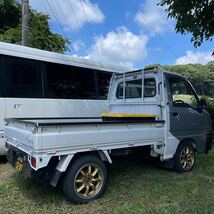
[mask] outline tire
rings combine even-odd
[[[182,143],[178,146],[176,153],[174,157],[174,169],[175,171],[180,173],[183,172],[188,172],[192,170],[194,166],[195,162],[195,150],[192,143],[187,141]]]
[[[101,161],[98,157],[91,155],[87,155],[89,156],[84,156],[79,158],[69,167],[68,171],[65,176],[63,183],[63,191],[67,199],[71,202],[78,204],[88,203],[88,202],[98,198],[104,191],[107,183],[107,170],[105,165],[102,160]]]

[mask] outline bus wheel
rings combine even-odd
[[[79,158],[72,164],[68,170],[67,174],[65,176],[63,186],[63,191],[67,199],[72,202],[80,204],[85,203],[86,203],[97,198],[103,193],[107,183],[107,170],[105,164],[98,157],[90,155],[86,156],[84,156]]]
[[[178,147],[176,153],[174,157],[174,170],[177,172],[188,172],[192,170],[194,166],[195,162],[195,150],[191,142],[182,142]]]

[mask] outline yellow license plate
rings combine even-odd
[[[24,168],[24,164],[23,159],[22,157],[18,157],[17,161],[16,162],[15,167],[16,171],[20,172],[21,173],[22,172]]]

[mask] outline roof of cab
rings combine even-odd
[[[182,74],[179,74],[174,72],[168,71],[163,70],[163,73],[171,76],[176,76],[181,78],[186,79],[186,77],[181,75]]]
[[[82,57],[76,57],[68,55],[56,53],[48,51],[33,48],[2,42],[0,42],[0,54],[4,55],[20,57],[24,58],[37,60],[41,61],[50,62],[69,65],[74,66],[89,68],[99,70],[110,71],[108,72],[122,73],[131,70],[125,67],[117,66],[90,60]]]
[[[145,72],[156,72],[161,71],[165,74],[173,76],[176,76],[186,79],[185,77],[177,73],[171,72],[172,71],[167,71],[162,69],[161,66],[153,66],[155,67],[150,67],[142,69],[135,70],[129,71],[123,73],[119,73],[118,72],[117,77],[119,77],[125,74],[126,75],[133,75],[137,73],[142,73],[142,71]]]

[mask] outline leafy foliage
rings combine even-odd
[[[22,36],[21,28],[9,28],[6,30],[1,34],[0,35],[0,40],[6,42],[16,44],[21,44],[21,34]]]
[[[214,128],[214,99],[209,98],[205,98],[207,106],[207,110],[208,110],[211,116],[213,124],[213,130]],[[214,135],[213,138],[214,140]]]
[[[189,79],[191,83],[192,83],[198,94],[203,96],[214,97],[214,61],[210,62],[205,65],[197,64],[177,65],[170,66],[168,65],[163,66],[164,69],[170,71],[178,73],[184,76],[188,79]]]
[[[52,32],[51,31],[48,21],[49,20],[49,16],[45,14],[39,13],[37,11],[30,9],[30,32],[29,45],[32,47],[50,51],[62,53],[67,50],[67,45],[69,44],[68,40],[59,35]],[[21,44],[21,4],[20,4],[14,0],[0,0],[0,40],[3,41],[16,44]]]
[[[15,0],[0,0],[0,28],[1,32],[9,28],[14,28],[18,26],[20,22],[21,16],[21,5],[19,4],[17,4]]]
[[[176,19],[177,23],[175,28],[177,33],[178,32],[182,34],[191,33],[192,33],[192,37],[191,41],[194,42],[194,46],[196,47],[201,45],[201,44],[204,40],[211,40],[214,35],[214,1],[212,0],[160,0],[160,5],[163,6],[167,6],[166,11],[168,13],[168,17],[171,18]]]
[[[66,47],[65,44],[67,43],[68,45],[68,41],[66,40],[61,36],[57,34],[52,33],[49,26],[48,21],[49,18],[48,15],[36,12],[37,11],[31,11],[30,22],[30,26],[34,26],[30,29],[30,39],[29,41],[32,47],[41,49],[45,50],[49,50],[54,52],[58,52],[62,53],[66,51]]]

